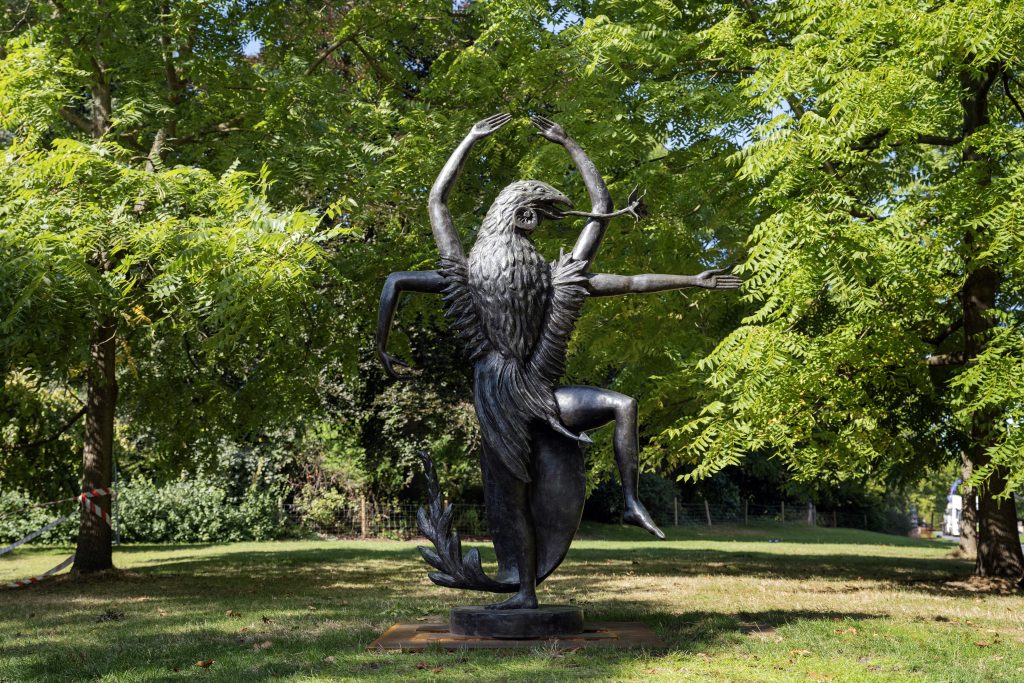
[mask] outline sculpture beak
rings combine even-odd
[[[545,199],[545,206],[542,212],[546,217],[553,220],[557,220],[565,216],[564,212],[558,208],[560,205],[568,209],[573,208],[573,203],[567,196],[557,191],[554,195]]]

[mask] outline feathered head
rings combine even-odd
[[[556,220],[562,217],[562,212],[557,206],[572,207],[572,203],[565,195],[546,183],[533,180],[523,180],[514,182],[502,189],[488,211],[481,227],[481,232],[498,233],[510,233],[514,231],[527,234],[532,233],[544,218]]]

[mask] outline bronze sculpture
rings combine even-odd
[[[597,387],[556,386],[564,370],[567,344],[586,297],[663,291],[691,287],[735,290],[741,279],[722,270],[710,270],[696,276],[666,275],[623,276],[588,272],[611,218],[626,213],[638,218],[643,206],[634,192],[626,209],[613,212],[611,196],[600,174],[580,146],[557,124],[541,116],[530,117],[542,137],[565,148],[583,179],[592,204],[591,212],[571,211],[568,197],[540,181],[517,181],[502,190],[485,216],[475,243],[467,259],[447,208],[447,199],[474,143],[498,130],[512,118],[502,113],[477,122],[452,154],[430,191],[429,208],[432,230],[441,256],[438,270],[391,273],[381,294],[376,349],[387,373],[399,378],[394,365],[408,366],[386,352],[387,336],[402,291],[442,294],[452,326],[466,345],[474,366],[474,401],[483,439],[481,461],[488,521],[499,566],[494,579],[484,574],[475,548],[463,556],[458,535],[451,530],[452,510],[443,504],[430,459],[425,457],[431,499],[429,509],[420,511],[419,525],[436,549],[419,548],[427,562],[437,570],[429,575],[437,585],[516,594],[489,609],[536,609],[536,586],[562,562],[581,519],[585,489],[583,454],[578,444],[591,442],[585,432],[614,421],[614,454],[622,483],[625,506],[624,521],[664,538],[637,496],[638,462],[637,404],[633,398]],[[530,237],[544,219],[555,220],[572,215],[589,217],[572,251],[549,264],[536,250]]]

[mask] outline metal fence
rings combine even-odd
[[[746,525],[770,522],[830,527],[868,528],[868,516],[859,510],[818,510],[813,504],[797,505],[783,503],[763,504],[746,502],[735,505],[710,504],[705,501],[687,502],[675,499],[670,519],[664,519],[666,512],[662,511],[660,522],[663,526],[691,526]],[[295,524],[309,531],[328,537],[409,539],[420,535],[416,517],[419,505],[405,504],[383,506],[364,500],[350,506],[335,510],[329,518],[319,517],[314,519],[304,515],[302,510],[294,506],[285,506],[286,513]],[[484,505],[473,504],[453,504],[454,512],[453,528],[464,538],[485,538],[489,536]]]
[[[771,504],[744,502],[732,505],[710,504],[705,501],[697,502],[683,502],[676,498],[674,504],[672,526],[711,526],[724,524],[743,525],[767,522],[794,523],[827,527],[868,528],[868,515],[862,511],[834,509],[820,510],[812,504],[795,505],[782,502]]]
[[[407,539],[420,535],[417,523],[417,512],[420,506],[412,504],[382,506],[363,500],[351,506],[335,510],[333,515],[327,519],[320,517],[314,519],[304,515],[302,510],[294,506],[285,506],[285,512],[293,522],[305,529],[321,535],[334,537],[385,538]],[[454,512],[453,528],[464,538],[485,537],[489,535],[484,506],[473,504],[453,504]]]

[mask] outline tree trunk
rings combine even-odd
[[[998,499],[1006,490],[1006,474],[1002,468],[996,468],[976,493],[978,505],[978,523],[976,563],[976,576],[1020,580],[1024,575],[1024,557],[1017,531],[1017,514],[1013,499],[1003,500]],[[963,300],[967,358],[972,359],[984,350],[994,321],[991,315],[1000,278],[994,270],[986,265],[970,273],[964,286]],[[1000,419],[999,412],[983,408],[972,415],[965,469],[970,465],[973,472],[989,463],[988,449],[992,446],[996,421]],[[968,505],[965,499],[962,519],[967,518]]]
[[[1006,492],[1006,477],[1004,469],[996,468],[976,493],[978,501],[978,520],[976,576],[1020,580],[1024,574],[1024,557],[1017,531],[1017,516],[1013,498],[1002,502],[997,498]],[[979,248],[977,238],[983,236],[972,228],[964,236],[968,270],[961,296],[963,310],[964,352],[966,362],[973,362],[986,348],[996,321],[992,313],[1003,275],[990,264],[977,265],[973,263]],[[966,96],[963,101],[965,146],[963,152],[964,172],[977,172],[980,186],[990,184],[993,160],[971,143],[970,136],[977,130],[988,123],[988,94],[999,73],[999,65],[993,65],[986,73],[964,75],[962,82]],[[999,411],[989,408],[976,411],[971,415],[965,464],[975,471],[989,463],[988,450],[993,444],[996,423],[1000,418]]]
[[[109,315],[94,329],[94,338],[90,344],[84,438],[82,491],[110,487],[112,480],[114,422],[117,396],[115,343],[116,318]],[[112,568],[112,528],[101,518],[82,505],[73,572],[88,573]],[[112,90],[105,67],[97,56],[102,52],[97,41],[96,54],[91,57],[94,79],[91,88],[91,136],[98,141],[109,131],[112,114]],[[92,263],[100,272],[108,272],[112,266],[106,251],[98,246]],[[93,503],[109,514],[111,507],[111,497],[92,498]]]
[[[95,337],[90,346],[90,363],[88,379],[83,458],[83,490],[111,487],[112,469],[115,409],[117,396],[115,345],[116,319],[108,318],[95,330]],[[112,568],[112,530],[104,520],[83,506],[80,513],[80,522],[76,554],[72,571],[86,573]],[[92,499],[100,508],[109,513],[111,508],[110,496]]]
[[[1006,477],[1004,469],[996,468],[976,492],[978,503],[978,525],[976,563],[976,576],[1020,580],[1024,575],[1024,555],[1017,532],[1017,515],[1013,499],[999,501],[998,497],[1006,492]],[[991,330],[995,323],[991,315],[1000,279],[998,273],[988,266],[982,266],[969,274],[963,290],[965,349],[967,359],[973,359],[984,350]],[[973,472],[989,463],[988,449],[993,443],[995,422],[1000,418],[999,412],[983,408],[972,414],[965,470],[969,463]],[[965,500],[963,515],[967,515],[968,506]]]
[[[976,497],[973,489],[965,484],[961,484],[959,491],[962,501],[961,517],[959,523],[960,538],[959,547],[960,551],[964,556],[973,559],[977,556],[977,518]],[[961,475],[964,482],[969,479],[973,471],[973,464],[966,453],[962,453],[962,462]]]
[[[1024,558],[1017,528],[1018,519],[1013,496],[998,500],[992,495],[981,494],[979,498],[979,513],[980,523],[977,542],[978,548],[976,564],[976,572],[977,576],[1009,579],[1020,581],[1024,576]],[[996,468],[988,479],[986,489],[1002,492],[1006,487],[1006,473],[1004,468]]]

